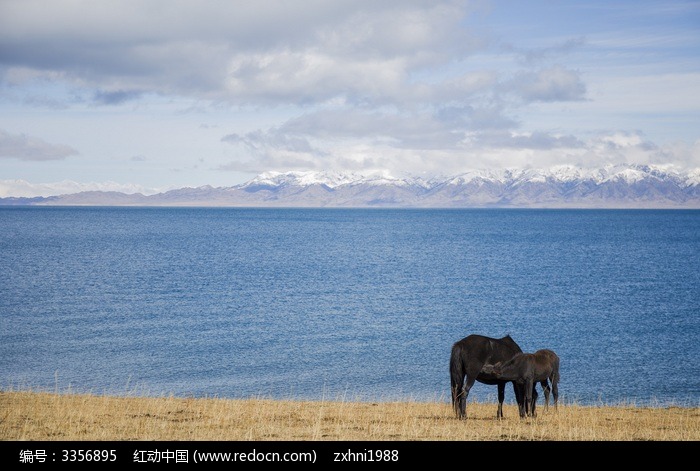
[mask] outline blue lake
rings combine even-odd
[[[452,344],[472,332],[499,338],[509,333],[526,352],[549,347],[561,356],[561,402],[700,405],[700,210],[469,210],[0,207],[0,388],[84,392],[96,394],[246,398],[449,401],[449,355]],[[469,400],[495,401],[496,387],[476,384]],[[507,402],[513,402],[512,388],[506,389]]]

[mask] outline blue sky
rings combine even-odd
[[[700,1],[423,1],[305,0],[206,1],[168,0],[87,1],[0,0],[0,197],[44,195],[95,189],[150,193],[186,186],[232,186],[265,171],[315,170],[433,176],[487,168],[543,168],[559,165],[590,167],[627,163],[663,165],[682,170],[700,167]]]

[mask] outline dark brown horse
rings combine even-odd
[[[450,368],[452,401],[453,407],[458,418],[462,419],[466,417],[466,405],[468,394],[475,381],[489,385],[498,385],[498,401],[497,418],[503,418],[503,412],[502,408],[505,394],[505,386],[510,380],[499,379],[491,373],[487,373],[482,370],[483,365],[507,361],[517,354],[522,353],[521,349],[509,335],[500,339],[493,338],[472,334],[454,344],[451,351]],[[513,382],[514,391],[519,407],[522,409],[523,391],[520,385]]]
[[[522,386],[525,396],[523,404],[519,404],[520,408],[520,418],[528,416],[536,417],[535,407],[537,398],[536,383],[541,383],[545,393],[545,410],[548,406],[550,389],[548,382],[551,382],[551,390],[555,409],[558,402],[558,384],[560,379],[559,370],[560,359],[556,353],[548,349],[544,349],[531,353],[518,353],[509,360],[484,366],[482,371],[486,372],[499,379],[512,381]]]

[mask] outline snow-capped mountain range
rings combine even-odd
[[[641,165],[619,165],[593,169],[584,169],[572,166],[559,166],[546,169],[531,169],[475,170],[456,175],[427,177],[413,176],[394,177],[384,173],[368,174],[333,172],[266,172],[240,185],[216,188],[209,186],[173,190],[149,196],[111,192],[86,192],[41,198],[0,198],[0,204],[51,205],[93,205],[291,207],[539,207],[700,208],[700,169],[682,172],[659,166]]]
[[[266,172],[239,186],[243,188],[259,186],[279,187],[284,185],[301,186],[323,185],[333,188],[349,185],[384,185],[407,186],[417,185],[429,189],[446,183],[456,185],[469,183],[473,181],[488,181],[506,184],[513,184],[517,182],[572,182],[589,180],[599,184],[611,181],[624,181],[628,183],[634,183],[650,178],[661,180],[673,179],[687,186],[700,184],[700,169],[685,173],[674,172],[657,166],[627,165],[617,165],[592,170],[571,166],[557,166],[546,169],[513,169],[491,170],[473,170],[453,176],[425,178],[412,176],[397,178],[384,173],[370,174],[327,172]]]

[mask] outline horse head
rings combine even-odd
[[[486,374],[493,375],[497,377],[501,374],[502,370],[501,368],[502,366],[502,362],[498,362],[495,364],[487,364],[483,365],[481,372]]]

